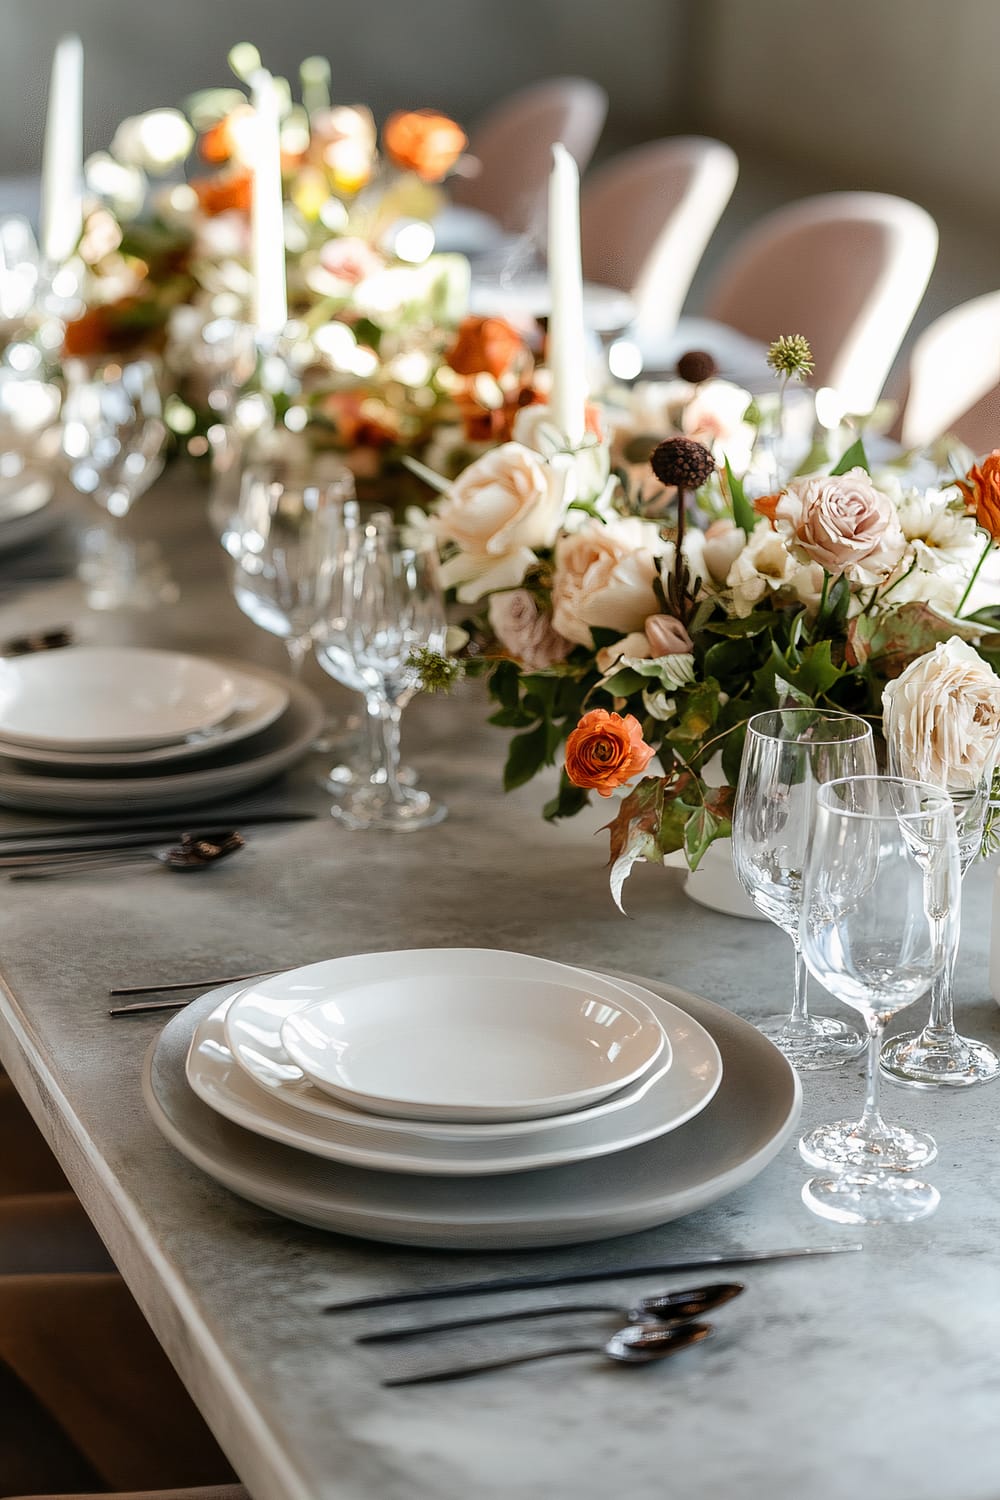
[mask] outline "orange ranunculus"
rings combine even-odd
[[[1000,542],[1000,449],[995,449],[978,464],[973,465],[965,478],[956,482],[964,495],[967,508],[975,514],[978,525],[992,537],[994,541]]]
[[[486,407],[471,396],[458,396],[457,403],[466,440],[501,445],[512,440],[514,424],[519,412],[526,406],[537,404],[541,399],[531,386],[524,386],[511,395],[505,395],[502,404],[497,407]]]
[[[498,379],[507,372],[513,362],[525,349],[525,342],[519,331],[503,318],[468,316],[459,325],[455,341],[446,356],[447,362],[456,373],[466,377],[473,377],[484,372]]]
[[[66,358],[87,358],[97,355],[118,355],[145,349],[162,348],[165,338],[165,321],[150,315],[153,310],[137,296],[126,296],[115,302],[86,308],[79,317],[68,322],[65,327],[62,351]]]
[[[235,173],[226,173],[192,180],[190,184],[196,195],[202,212],[211,218],[228,211],[251,212],[253,185],[252,173],[248,170],[242,170]]]
[[[655,753],[654,749],[644,742],[639,721],[632,715],[622,716],[602,709],[595,709],[584,715],[567,739],[565,758],[565,768],[568,779],[578,787],[595,790],[605,797],[645,770]]]
[[[760,496],[752,501],[752,509],[758,514],[765,517],[774,524],[777,506],[782,498],[782,492]]]
[[[215,165],[221,165],[229,160],[233,151],[233,143],[230,131],[229,117],[226,116],[208,129],[200,138],[198,145],[199,154],[205,162]]]
[[[459,125],[448,117],[429,109],[394,113],[383,126],[383,145],[394,164],[403,169],[417,173],[424,182],[441,181],[455,164],[467,144],[467,137]]]

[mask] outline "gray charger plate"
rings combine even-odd
[[[791,1065],[755,1027],[722,1007],[661,982],[628,975],[688,1012],[713,1035],[723,1058],[723,1080],[712,1102],[694,1119],[668,1135],[606,1158],[530,1172],[469,1179],[382,1173],[325,1161],[254,1135],[218,1115],[196,1097],[185,1079],[185,1061],[195,1028],[237,985],[219,987],[185,1008],[164,1029],[147,1053],[143,1071],[143,1095],[154,1122],[169,1142],[192,1163],[239,1196],[292,1220],[348,1235],[399,1244],[449,1249],[516,1249],[583,1242],[641,1231],[699,1210],[745,1185],[761,1172],[794,1134],[801,1108],[801,1085]]]

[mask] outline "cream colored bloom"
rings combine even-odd
[[[656,527],[633,517],[604,523],[590,520],[575,533],[561,536],[556,547],[552,597],[554,626],[561,635],[576,643],[592,648],[591,626],[620,631],[624,634],[643,631],[645,619],[656,611],[658,602],[654,591],[658,554],[664,549]]]
[[[705,531],[702,549],[702,556],[708,581],[720,586],[725,584],[732,566],[747,544],[746,533],[731,520],[723,518],[712,522]]]
[[[884,582],[893,572],[906,551],[906,540],[891,498],[876,488],[866,470],[856,467],[841,476],[817,475],[791,481],[774,508],[775,526],[803,561],[819,563],[833,578],[845,574],[852,583],[872,587]]]
[[[124,119],[118,126],[110,146],[111,155],[123,164],[155,174],[163,173],[185,159],[194,143],[194,131],[183,114],[178,109],[162,108]]]
[[[691,389],[694,393],[684,407],[680,419],[681,432],[706,446],[718,461],[727,458],[735,473],[741,473],[748,467],[756,429],[743,418],[752,401],[750,393],[744,389],[724,380],[711,380]]]
[[[972,791],[993,770],[1000,738],[1000,679],[973,647],[954,636],[910,664],[900,677],[886,686],[883,695],[883,723],[887,742],[894,748],[899,773],[956,791]]]
[[[779,593],[785,593],[790,600],[797,599],[810,606],[821,597],[823,570],[818,564],[802,564],[789,548],[782,533],[763,520],[757,524],[747,543],[733,562],[726,580],[727,587],[732,591],[733,612],[739,618],[745,618],[762,602]]]
[[[434,518],[434,530],[440,542],[454,544],[459,550],[442,565],[441,580],[444,588],[456,588],[461,602],[475,602],[492,591],[517,587],[536,558],[536,550],[553,545],[570,495],[566,473],[542,462],[534,453],[517,443],[507,443],[487,453],[467,468],[451,485]]]

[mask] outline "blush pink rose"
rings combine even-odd
[[[515,589],[492,594],[489,604],[489,621],[498,641],[509,654],[529,668],[536,670],[548,668],[564,660],[573,645],[556,631],[549,616],[542,611],[533,595],[527,589]]]
[[[842,476],[813,476],[792,481],[773,506],[773,523],[802,561],[819,563],[833,578],[844,575],[854,584],[871,587],[881,584],[896,568],[908,547],[892,498],[876,488],[866,470],[855,467]]]
[[[644,625],[644,632],[654,657],[659,657],[690,653],[693,649],[693,643],[689,634],[683,624],[673,616],[662,614],[654,614],[646,618]]]

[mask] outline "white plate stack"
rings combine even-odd
[[[712,1200],[760,1171],[794,1127],[800,1099],[795,1073],[751,1026],[692,996],[521,954],[485,949],[421,949],[333,959],[205,997],[169,1024],[147,1059],[146,1098],[156,1123],[187,1157],[233,1190],[264,1206],[313,1225],[395,1242],[453,1247],[537,1245],[600,1237],[658,1224]],[[695,1013],[721,1025],[723,1046]],[[722,1054],[735,1047],[732,1079]]]
[[[178,652],[129,647],[78,646],[0,660],[0,804],[41,811],[104,812],[186,808],[239,793],[279,773],[304,754],[318,729],[322,713],[312,693],[275,674],[248,664],[212,660]]]

